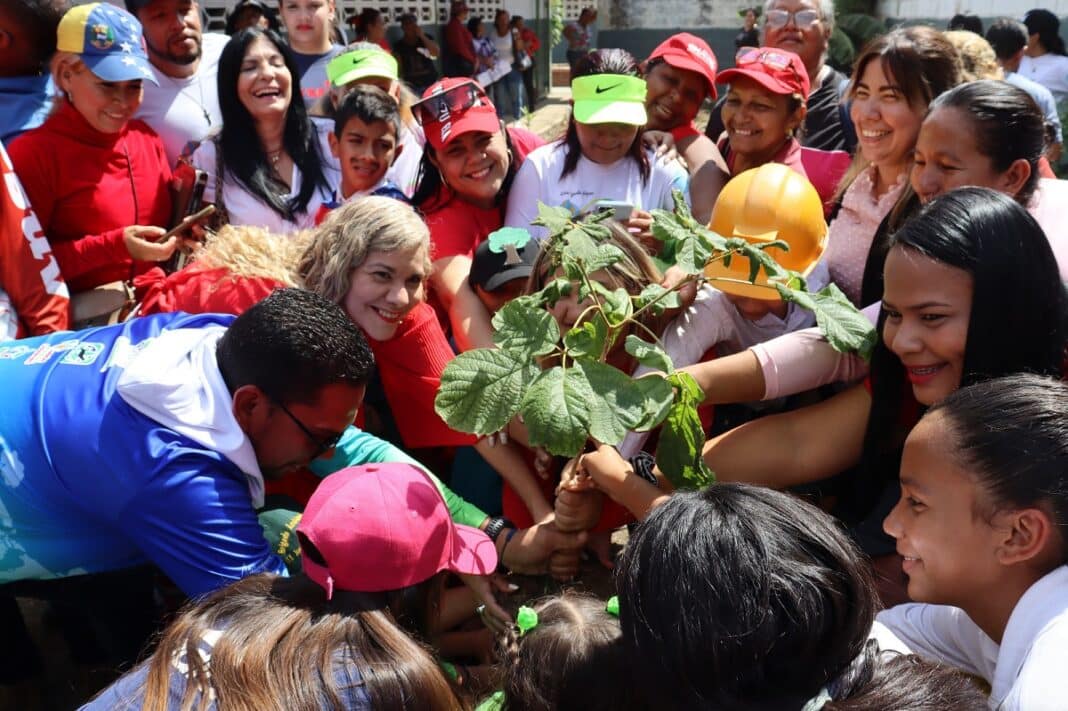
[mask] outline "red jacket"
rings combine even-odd
[[[23,134],[9,146],[11,160],[52,247],[62,273],[73,293],[114,281],[127,279],[152,267],[152,263],[133,262],[122,239],[123,229],[132,225],[167,226],[172,206],[169,186],[173,175],[160,138],[143,121],[131,120],[119,134],[104,134],[94,129],[69,102],[61,101],[58,109],[39,127]]]
[[[0,286],[9,296],[19,321],[17,337],[42,335],[69,329],[69,295],[50,246],[25,195],[2,144],[0,144]]]
[[[471,33],[458,17],[453,17],[445,27],[445,41],[449,51],[473,64],[477,63],[474,47],[474,40]]]

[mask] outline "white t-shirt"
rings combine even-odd
[[[496,27],[491,26],[487,31],[496,49],[497,53],[499,59],[505,61],[510,67],[514,62],[514,42],[512,34],[510,30],[503,36],[499,36]]]
[[[877,620],[883,624],[913,652],[921,656],[956,667],[985,679],[991,684],[990,707],[1002,711],[1062,711],[1068,707],[1068,676],[1065,672],[1065,660],[1068,656],[1068,567],[1061,566],[1045,576],[1027,590],[1013,609],[999,645],[983,632],[959,607],[917,603],[901,605],[878,613]]]
[[[704,285],[698,292],[696,298],[690,307],[671,321],[661,336],[663,347],[676,369],[696,364],[706,352],[714,348],[718,356],[733,354],[773,338],[815,325],[815,314],[794,303],[788,303],[785,317],[781,319],[772,312],[755,321],[745,318],[731,302],[724,293],[709,285]],[[650,432],[629,432],[617,449],[623,457],[630,458],[642,450]],[[825,264],[821,260],[807,279],[809,289],[814,292],[824,287],[829,280]],[[632,376],[639,377],[653,371],[650,367],[639,366]]]
[[[403,146],[403,150],[385,174],[385,178],[398,187],[406,196],[411,197],[415,191],[425,143],[425,137],[422,127],[417,124],[409,126],[402,123],[399,145]],[[334,132],[334,120],[322,117],[312,116],[312,120],[318,132],[321,153],[324,159],[323,171],[328,181],[335,190],[341,183],[341,169],[339,160],[332,154],[329,141],[329,135]]]
[[[201,56],[197,72],[189,78],[173,78],[152,67],[159,86],[143,81],[144,93],[142,103],[135,117],[145,121],[163,140],[168,161],[173,167],[184,151],[188,155],[194,147],[189,145],[199,143],[211,132],[223,125],[218,97],[217,80],[219,57],[229,38],[223,34],[205,33],[202,37]]]
[[[602,165],[580,156],[575,170],[561,178],[567,149],[562,140],[532,150],[523,162],[509,191],[505,225],[527,228],[537,240],[548,235],[547,229],[529,224],[537,217],[537,205],[539,200],[547,205],[568,207],[575,214],[587,211],[599,200],[622,201],[640,210],[673,209],[672,190],[679,189],[688,195],[688,174],[675,160],[666,165],[659,164],[651,151],[647,152],[651,168],[649,180],[643,185],[637,162],[628,156],[610,165]]]
[[[1050,90],[1058,104],[1062,105],[1068,102],[1068,56],[1047,53],[1038,57],[1023,56],[1017,72],[1021,75],[1044,86]]]
[[[293,221],[287,220],[239,183],[230,173],[226,172],[222,189],[224,206],[228,214],[230,224],[260,226],[273,233],[286,234],[315,227],[315,217],[321,204],[331,198],[334,186],[318,189],[311,197],[305,211],[298,213]],[[204,202],[215,203],[217,187],[216,162],[216,148],[214,140],[204,140],[192,155],[192,164],[197,168],[206,172],[208,176],[203,197]],[[290,192],[286,197],[295,197],[300,191],[302,177],[299,168],[294,164]],[[331,174],[325,170],[328,180]]]

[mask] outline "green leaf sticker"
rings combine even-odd
[[[526,229],[514,227],[503,227],[487,235],[487,241],[491,252],[508,254],[504,265],[511,266],[522,264],[522,259],[518,250],[523,248],[531,241],[532,237]]]
[[[509,351],[493,349],[476,349],[458,355],[446,367],[442,375],[440,388],[435,400],[435,410],[450,427],[459,431],[482,435],[498,432],[518,411],[528,385],[540,373],[534,359],[517,356]]]
[[[626,337],[625,344],[626,351],[637,359],[641,364],[658,371],[669,373],[673,372],[674,368],[671,358],[660,346],[649,343],[632,334]]]
[[[520,297],[505,304],[493,317],[492,324],[495,330],[493,340],[500,348],[514,353],[517,358],[528,359],[551,352],[556,346],[560,338],[559,328],[551,313],[542,308],[531,308],[531,297]]]
[[[812,293],[789,288],[781,284],[775,285],[783,300],[796,303],[814,312],[818,325],[832,347],[843,353],[856,352],[866,360],[870,360],[877,338],[876,330],[869,320],[857,310],[844,294],[835,284],[831,283],[818,292]]]

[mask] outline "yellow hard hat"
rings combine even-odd
[[[816,190],[806,178],[787,166],[779,163],[769,163],[746,171],[731,179],[723,188],[713,209],[709,229],[725,237],[743,237],[753,243],[782,240],[791,246],[788,252],[778,248],[771,248],[766,251],[782,266],[807,276],[822,256],[827,244],[827,227],[820,198]],[[724,277],[741,280],[747,283],[716,281],[712,285],[727,293],[763,300],[779,300],[776,290],[748,283],[750,259],[734,254],[729,268],[717,260],[705,268],[706,277]],[[762,269],[755,284],[768,284]]]

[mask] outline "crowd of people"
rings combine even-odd
[[[409,14],[391,46],[381,10],[364,8],[344,36],[334,0],[243,0],[230,10],[226,35],[205,32],[196,0],[125,0],[125,5],[23,0],[0,7],[0,342],[0,622],[0,692],[19,701],[49,662],[22,618],[25,598],[45,604],[75,662],[125,673],[87,702],[86,709],[927,709],[1066,709],[1061,659],[1068,649],[1068,252],[1058,108],[1068,91],[1057,16],[1042,9],[983,28],[964,16],[947,33],[925,25],[892,28],[860,49],[848,77],[826,64],[835,15],[828,0],[773,0],[751,9],[730,67],[695,33],[666,36],[646,58],[592,45],[593,7],[565,27],[573,108],[562,135],[542,138],[516,124],[531,103],[537,35],[503,9],[484,21],[455,0],[439,43]],[[870,360],[832,348],[811,312],[751,277],[743,258],[716,264],[665,313],[641,312],[635,321],[703,391],[703,459],[719,481],[702,491],[677,491],[653,465],[657,435],[630,431],[617,446],[593,441],[570,462],[533,448],[518,417],[491,438],[456,431],[434,409],[444,370],[460,351],[494,347],[494,317],[508,301],[566,280],[547,225],[533,225],[541,203],[582,216],[606,210],[601,248],[619,256],[546,306],[563,335],[583,329],[595,294],[623,288],[631,297],[680,284],[673,247],[653,221],[681,195],[698,221],[723,236],[787,242],[781,263],[805,276],[809,290],[837,289],[869,318],[878,339]],[[511,608],[509,574],[574,579],[588,556],[613,569],[610,600],[569,591]],[[603,360],[628,375],[657,377],[619,341]],[[627,524],[630,539],[614,561],[609,535]],[[706,102],[712,111],[706,128],[694,123]]]

